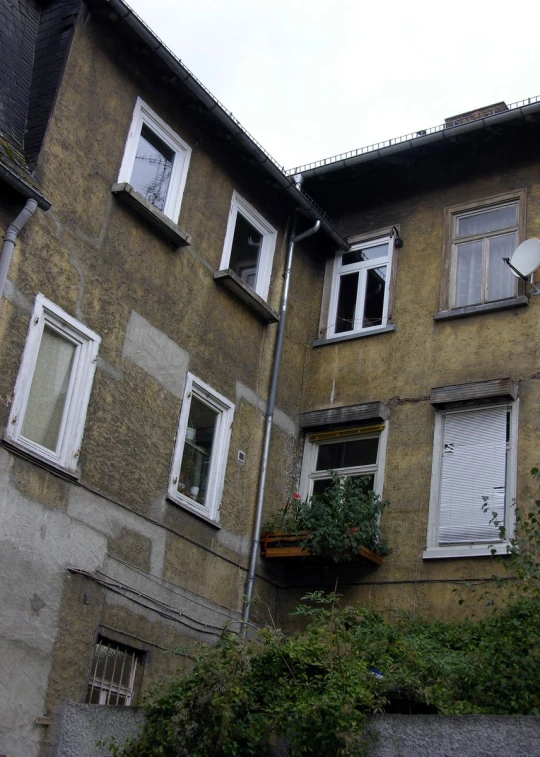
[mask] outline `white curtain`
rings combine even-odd
[[[482,240],[457,245],[456,295],[456,306],[459,307],[481,303],[482,299]]]
[[[444,428],[440,501],[439,545],[462,543],[497,541],[499,537],[499,529],[490,523],[492,509],[496,511],[500,520],[504,522],[505,508],[507,411],[506,406],[449,414],[444,418]],[[489,513],[482,512],[483,497],[488,497]]]
[[[56,451],[72,369],[76,345],[45,325],[43,332],[22,427],[22,436],[52,451]]]

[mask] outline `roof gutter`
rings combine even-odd
[[[355,166],[361,164],[405,152],[416,148],[445,140],[453,140],[457,137],[481,129],[485,129],[504,124],[514,119],[523,118],[525,119],[540,112],[540,102],[516,108],[450,128],[443,128],[439,131],[426,135],[412,138],[396,144],[366,152],[362,154],[305,170],[298,168],[293,169],[294,173],[300,171],[305,180]]]
[[[348,249],[348,245],[323,212],[314,203],[283,171],[257,142],[246,132],[232,115],[228,113],[204,86],[160,40],[138,16],[121,0],[104,0],[120,18],[184,84],[221,124],[249,153],[291,199],[302,212],[314,221],[320,221],[321,228],[339,248]]]
[[[38,207],[46,212],[51,206],[51,202],[42,196],[38,191],[25,181],[14,171],[0,162],[0,180],[4,181],[14,189],[27,200],[31,199],[36,201]]]

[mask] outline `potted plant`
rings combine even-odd
[[[261,555],[267,558],[288,558],[309,557],[329,562],[344,563],[353,561],[380,564],[383,556],[389,553],[387,545],[380,537],[379,528],[380,515],[388,503],[371,490],[371,479],[367,477],[353,478],[341,477],[331,470],[332,484],[322,493],[313,495],[304,502],[297,493],[286,505],[276,519],[266,523],[261,538]]]

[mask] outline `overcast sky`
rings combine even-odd
[[[540,5],[537,0],[511,2],[468,0],[408,2],[391,0],[266,0],[127,0],[133,8],[186,65],[284,167],[289,168],[441,123],[449,116],[504,99],[507,104],[540,94],[540,45],[537,40]]]

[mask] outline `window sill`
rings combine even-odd
[[[262,320],[267,323],[275,323],[279,321],[279,314],[270,306],[235,273],[230,269],[227,269],[214,272],[214,280],[231,291],[237,297]]]
[[[480,305],[476,305],[444,311],[439,311],[433,315],[434,320],[443,320],[459,318],[482,313],[491,312],[525,306],[529,304],[529,298],[524,295],[509,299],[491,302]]]
[[[37,452],[15,442],[7,439],[1,439],[0,445],[12,453],[49,471],[66,480],[73,482],[78,482],[80,477],[80,471],[65,468]]]
[[[341,335],[329,338],[322,338],[314,340],[312,344],[313,347],[323,346],[327,344],[368,337],[384,333],[392,332],[396,330],[396,324],[390,324],[386,326],[374,328],[368,331],[356,332],[352,334]]]
[[[191,514],[202,520],[216,529],[221,529],[219,522],[213,519],[208,515],[199,510],[191,504],[191,500],[188,498],[180,495],[174,496],[172,494],[168,494],[166,499],[173,504],[180,507]]]
[[[445,547],[429,548],[424,551],[422,556],[424,560],[435,559],[463,558],[476,557],[492,558],[492,550],[495,550],[495,554],[500,555],[507,555],[507,542],[502,543],[495,543],[487,545],[482,545],[476,544]]]
[[[143,195],[138,192],[128,183],[118,183],[111,186],[111,192],[160,233],[160,235],[177,247],[187,246],[191,244],[193,240],[191,236],[177,225],[161,211],[149,202]]]

